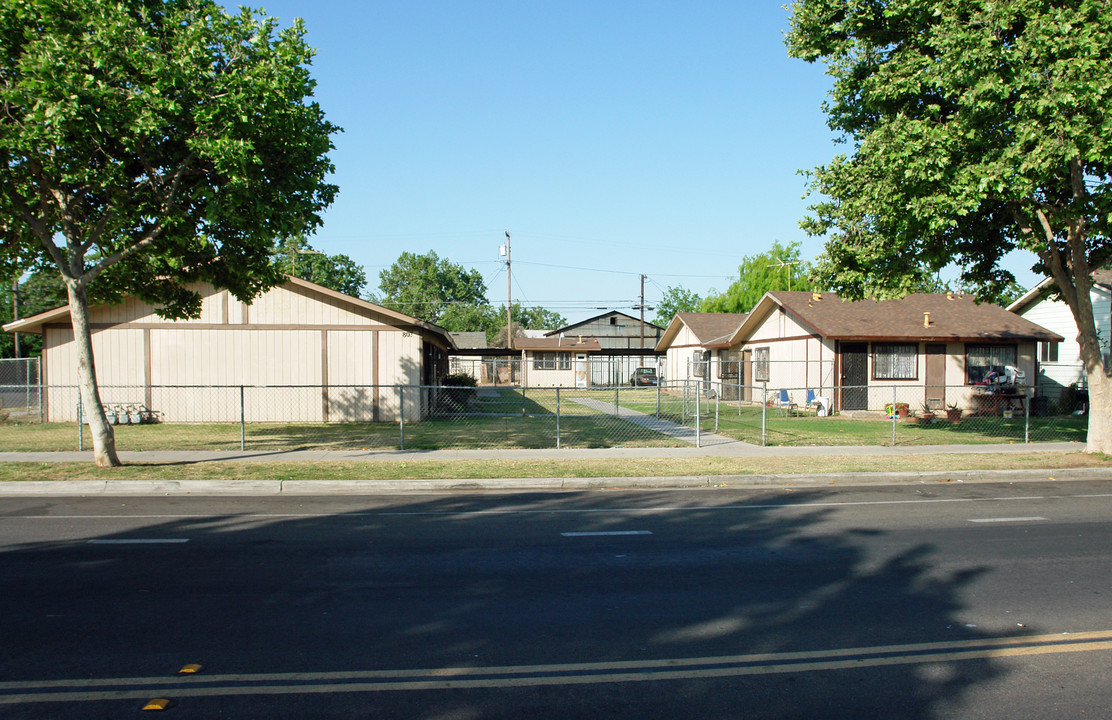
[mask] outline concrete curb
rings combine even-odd
[[[643,489],[746,488],[768,488],[881,485],[915,485],[920,484],[1105,480],[1112,479],[1112,469],[1104,468],[1014,470],[807,474],[730,475],[654,477],[542,478],[355,480],[188,480],[178,481],[108,480],[0,482],[0,497],[48,495],[55,496],[269,496],[283,495],[304,496],[351,495],[414,492],[453,492],[486,491],[522,492]]]

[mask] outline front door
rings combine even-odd
[[[925,348],[926,359],[925,390],[925,403],[927,408],[931,410],[942,410],[945,406],[946,345],[942,344],[927,344]]]
[[[868,343],[846,343],[841,346],[841,360],[842,410],[866,410],[868,406]]]
[[[576,387],[589,387],[590,370],[587,354],[576,354],[574,363],[575,381]]]

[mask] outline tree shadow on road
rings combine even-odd
[[[759,493],[602,492],[348,498],[225,499],[220,515],[208,516],[213,501],[187,498],[42,501],[39,507],[9,508],[9,515],[124,515],[133,518],[99,539],[185,539],[189,542],[139,545],[90,544],[79,519],[71,540],[26,543],[1,552],[0,611],[5,635],[0,670],[9,682],[97,677],[136,678],[170,673],[185,662],[201,663],[211,675],[442,669],[545,666],[552,682],[493,682],[492,687],[361,692],[278,693],[236,695],[182,699],[181,713],[220,711],[231,716],[322,717],[494,718],[499,717],[935,717],[938,707],[960,705],[964,693],[1005,671],[994,661],[974,658],[937,663],[854,665],[855,648],[911,645],[993,637],[964,621],[961,593],[985,568],[943,569],[933,542],[904,543],[877,529],[844,530],[822,490]],[[561,682],[563,664],[647,663],[653,668],[695,668],[689,676],[672,679]],[[790,662],[785,654],[831,651],[846,664],[774,669]],[[726,658],[772,654],[745,673],[729,673]],[[122,700],[81,704],[111,713]],[[64,531],[68,522],[43,520],[42,527]],[[35,705],[19,706],[33,718]]]

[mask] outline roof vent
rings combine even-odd
[[[930,316],[930,312],[923,312],[923,327],[928,328],[931,326]]]
[[[947,298],[950,300],[954,300],[955,298],[953,291],[947,291]]]

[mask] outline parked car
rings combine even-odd
[[[658,382],[656,371],[654,368],[641,367],[636,369],[633,373],[630,379],[630,384],[634,386],[656,386]]]

